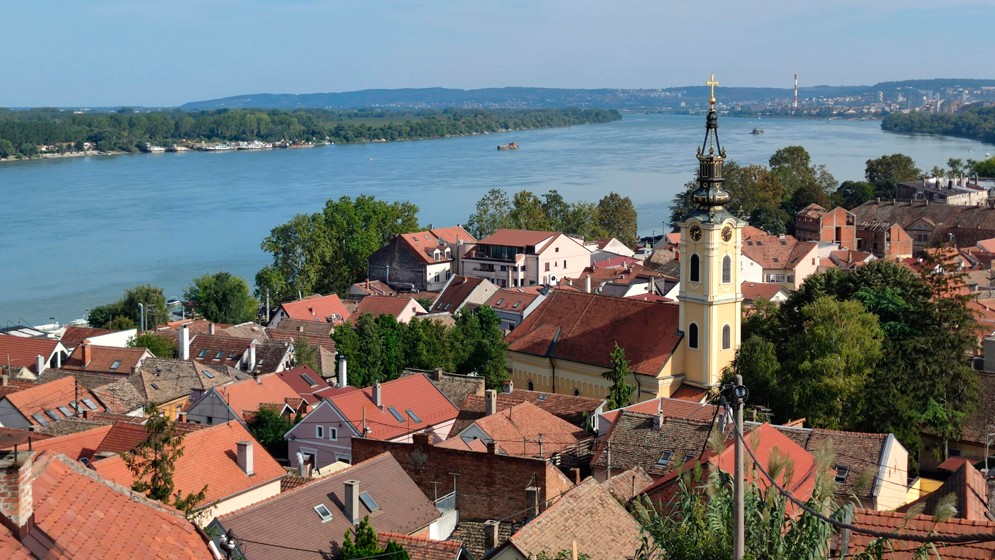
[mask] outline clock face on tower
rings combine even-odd
[[[699,225],[695,224],[690,227],[688,231],[690,236],[692,240],[696,241],[700,240],[702,235],[702,231]]]
[[[733,233],[731,226],[727,225],[721,230],[721,237],[723,241],[728,242],[732,239]]]

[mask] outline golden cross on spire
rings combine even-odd
[[[710,74],[710,79],[705,84],[711,87],[710,104],[713,105],[715,104],[716,100],[715,101],[714,90],[715,86],[719,85],[719,82],[715,80],[714,73]]]

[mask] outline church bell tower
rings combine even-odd
[[[683,343],[685,383],[703,387],[719,384],[723,368],[732,363],[741,340],[741,302],[740,259],[742,240],[742,229],[746,224],[724,209],[732,198],[723,188],[722,167],[726,154],[719,142],[714,90],[718,83],[712,74],[706,85],[711,86],[710,105],[706,120],[706,133],[703,143],[698,149],[698,188],[691,194],[695,209],[680,226],[680,323],[684,334]]]

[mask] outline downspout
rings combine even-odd
[[[552,375],[551,383],[552,387],[552,393],[556,393],[556,368],[553,356],[554,349],[559,337],[561,331],[561,327],[557,327],[546,353],[546,357],[549,359]]]

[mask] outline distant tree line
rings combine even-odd
[[[995,106],[972,106],[951,114],[943,114],[919,112],[899,113],[893,113],[886,116],[883,120],[881,126],[884,131],[904,133],[920,133],[959,137],[995,144]]]
[[[506,130],[541,128],[608,122],[621,119],[620,114],[615,110],[565,108],[561,109],[460,109],[405,111],[362,110],[338,111],[313,109],[292,111],[242,109],[190,112],[177,110],[142,112],[126,109],[105,113],[78,113],[58,109],[0,110],[0,157],[36,155],[38,145],[55,146],[56,151],[80,151],[85,142],[95,143],[96,150],[134,152],[143,150],[147,144],[164,145],[201,141],[325,141],[344,143],[436,138]]]

